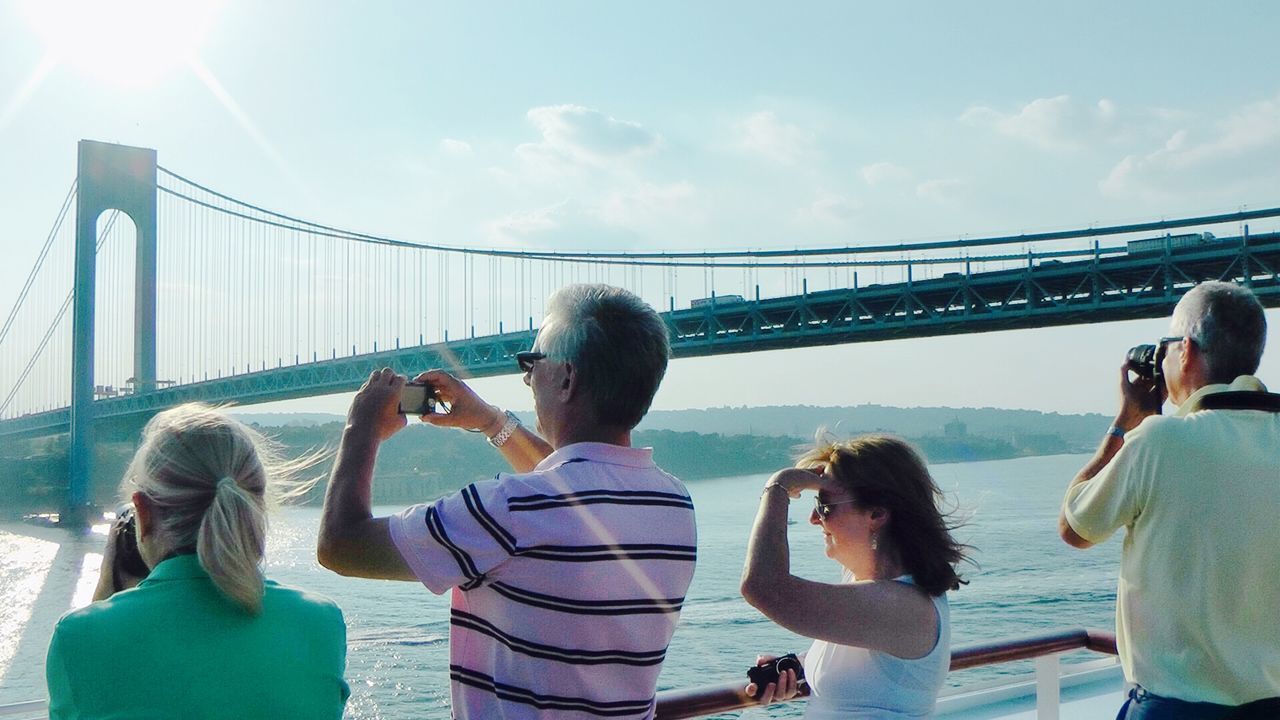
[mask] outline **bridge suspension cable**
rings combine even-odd
[[[699,259],[708,261],[737,258],[787,258],[898,253],[1036,243],[1129,234],[1280,217],[1280,207],[1147,222],[1068,230],[968,239],[822,248],[802,248],[786,250],[755,250],[632,252],[523,251],[465,247],[430,243],[418,243],[328,226],[270,210],[221,193],[159,166],[161,173],[247,210],[267,216],[261,217],[212,204],[172,188],[160,186],[161,191],[204,207],[247,220],[291,230],[305,230],[323,236],[375,244],[452,253],[531,260],[623,265],[668,265],[676,267],[743,267],[748,265],[716,262],[678,262]],[[817,263],[751,263],[749,267],[851,267],[863,264],[897,266],[919,263],[923,258],[895,260],[863,261],[846,260]],[[985,257],[956,257],[936,259],[935,263],[1014,259],[1025,256],[1002,256]],[[1077,255],[1090,254],[1095,251],[1072,251]]]
[[[14,322],[47,258],[51,248],[74,200],[77,186],[74,178],[52,228],[28,277],[18,296],[16,301],[0,331],[0,346],[4,341],[9,334]]]
[[[465,257],[478,256],[509,258],[526,261],[560,262],[591,265],[643,267],[750,268],[795,268],[894,267],[922,264],[950,264],[1017,260],[1027,258],[1027,253],[988,255],[955,255],[942,257],[791,262],[759,262],[753,261],[719,262],[719,258],[855,255],[889,251],[872,249],[876,247],[893,248],[904,252],[923,249],[925,245],[870,246],[857,250],[838,248],[827,250],[753,251],[662,255],[649,253],[569,253],[467,248],[426,243],[417,243],[338,229],[278,214],[245,204],[212,191],[205,190],[227,200],[298,224],[292,225],[225,208],[160,185],[161,192],[211,210],[242,219],[286,230],[303,231],[322,237],[423,251],[457,253]],[[1124,252],[1125,247],[1117,247],[1044,252],[1034,255],[1040,258],[1071,257]]]
[[[73,300],[75,289],[69,290],[59,310],[50,324],[25,367],[20,373],[0,407],[0,417],[7,410],[22,387],[24,382],[36,366],[39,360],[70,307]],[[95,251],[101,250],[116,222],[121,213],[114,209],[100,232]]]
[[[616,257],[623,258],[728,258],[751,257],[794,257],[905,252],[1034,243],[1139,233],[1280,217],[1280,207],[1249,211],[1241,210],[1236,212],[1148,222],[1087,228],[1075,230],[1020,234],[969,239],[823,248],[808,248],[784,250],[746,250],[681,252],[675,251],[628,253],[544,251],[527,253],[530,257],[550,259],[582,258],[591,259]]]

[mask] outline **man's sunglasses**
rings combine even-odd
[[[524,351],[515,353],[515,358],[518,366],[521,372],[526,373],[532,372],[534,365],[537,361],[545,359],[548,356],[544,353],[533,351]]]
[[[1159,339],[1156,344],[1156,352],[1153,360],[1155,369],[1155,373],[1158,378],[1162,373],[1162,364],[1164,359],[1167,354],[1167,345],[1176,342],[1180,342],[1184,340],[1184,336],[1166,336]]]
[[[815,511],[820,519],[825,520],[832,514],[834,506],[848,504],[857,504],[855,500],[832,502],[824,502],[820,499],[815,497]]]

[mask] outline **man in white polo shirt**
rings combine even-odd
[[[523,427],[515,416],[484,402],[461,381],[438,369],[419,376],[452,411],[422,418],[429,423],[483,432],[516,470],[391,517],[372,517],[370,498],[374,461],[379,444],[406,425],[396,408],[405,379],[386,369],[374,373],[353,400],[326,496],[318,547],[320,563],[344,575],[419,581],[436,594],[451,590],[450,666],[452,710],[455,718],[652,718],[657,678],[695,567],[696,535],[692,503],[683,484],[654,465],[650,450],[630,447],[631,431],[647,411],[665,371],[670,350],[666,325],[652,308],[626,290],[602,285],[574,285],[555,293],[532,350],[516,357],[533,394],[539,435]]]
[[[1173,311],[1170,336],[1160,340],[1157,355],[1169,401],[1178,406],[1174,416],[1159,415],[1162,393],[1158,378],[1130,380],[1131,362],[1122,369],[1122,408],[1096,455],[1071,483],[1064,501],[1058,529],[1066,542],[1082,549],[1105,540],[1117,529],[1125,527],[1117,605],[1117,642],[1126,677],[1134,686],[1121,717],[1130,720],[1223,718],[1238,706],[1280,695],[1280,487],[1280,414],[1268,409],[1276,400],[1254,376],[1265,344],[1266,324],[1263,308],[1250,290],[1228,283],[1210,281],[1188,291]],[[1277,717],[1256,706],[1252,717]]]

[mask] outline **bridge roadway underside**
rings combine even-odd
[[[1248,238],[1224,238],[1202,246],[1136,256],[1112,255],[1071,262],[1029,260],[1025,267],[918,281],[820,292],[748,302],[721,303],[665,313],[676,358],[871,341],[1054,326],[1167,316],[1180,297],[1198,282],[1223,279],[1248,284],[1268,308],[1280,305],[1280,232]],[[516,373],[514,354],[532,346],[533,333],[524,331],[439,344],[411,347],[263,370],[94,402],[95,422],[106,420],[118,427],[136,427],[157,411],[189,401],[250,404],[353,391],[376,369],[387,366],[408,374],[439,366],[472,378]],[[69,409],[64,408],[0,422],[0,439],[19,439],[67,432]]]

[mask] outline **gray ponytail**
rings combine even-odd
[[[325,457],[318,452],[294,461],[282,461],[276,445],[258,432],[211,407],[193,402],[157,414],[144,428],[142,442],[128,469],[122,489],[127,495],[136,490],[147,496],[153,507],[158,544],[170,554],[195,551],[200,564],[223,595],[252,615],[261,612],[264,580],[260,567],[265,549],[268,526],[267,513],[278,501],[304,494],[315,481],[299,482],[293,477]]]
[[[259,567],[265,548],[267,525],[265,507],[261,493],[256,494],[241,487],[235,479],[227,477],[217,481],[213,501],[204,514],[198,529],[196,548],[200,563],[220,590],[228,597],[253,614],[260,612],[264,587],[263,577]]]

